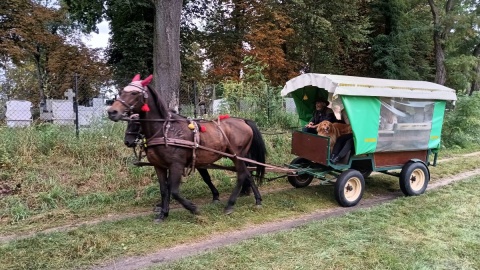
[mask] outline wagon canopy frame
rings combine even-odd
[[[396,97],[401,98],[406,98],[435,100],[456,101],[457,99],[455,90],[435,83],[424,81],[402,80],[383,79],[362,77],[339,75],[306,73],[289,80],[281,91],[281,95],[283,96],[308,86],[312,86],[326,90],[334,98],[339,95],[358,96]]]
[[[423,81],[382,79],[339,75],[306,73],[289,80],[281,92],[282,96],[291,95],[295,103],[301,126],[305,125],[309,120],[315,107],[315,100],[319,97],[330,100],[332,108],[338,115],[340,110],[344,108],[349,119],[353,131],[355,144],[355,151],[356,155],[380,152],[385,152],[432,149],[438,149],[440,145],[440,140],[446,102],[457,101],[456,90],[435,83]]]

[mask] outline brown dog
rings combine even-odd
[[[337,138],[342,135],[350,133],[352,133],[352,130],[350,125],[341,123],[332,123],[328,121],[321,121],[317,126],[317,134],[321,136],[329,137],[330,139],[330,151],[332,151],[335,144]]]

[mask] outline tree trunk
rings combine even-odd
[[[445,60],[444,45],[447,35],[451,28],[446,25],[442,25],[439,10],[435,4],[433,0],[428,0],[431,10],[433,18],[433,36],[435,53],[436,69],[435,83],[439,84],[444,85],[446,81],[446,74]],[[452,10],[454,3],[452,0],[448,0],[445,5],[445,16]]]
[[[179,101],[179,94],[181,70],[180,55],[180,25],[182,5],[182,0],[154,0],[155,7],[154,46],[154,88],[165,101],[168,107],[178,111]]]
[[[435,56],[436,68],[435,83],[439,84],[444,85],[446,80],[446,70],[444,60],[445,62],[445,57],[444,50],[442,45],[442,41],[443,42],[438,33],[438,31],[434,30],[434,40]]]
[[[474,92],[475,91],[480,91],[480,43],[479,45],[478,43],[473,52],[473,57],[474,55],[477,59],[477,63],[475,68],[474,69],[474,77],[471,83],[471,88],[469,92],[469,96],[471,96]]]

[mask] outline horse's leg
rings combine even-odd
[[[253,177],[249,171],[247,171],[247,179],[244,181],[247,182],[251,185],[252,190],[254,194],[256,205],[257,207],[261,207],[262,203],[262,200],[261,195],[255,182]]]
[[[201,176],[203,180],[208,186],[210,189],[212,193],[213,199],[212,201],[215,202],[219,202],[219,193],[215,186],[213,184],[210,176],[207,169],[199,168],[197,168],[197,169]]]
[[[251,186],[249,185],[251,185],[249,181],[244,181],[244,184],[243,182],[242,188],[240,192],[240,196],[249,196],[250,194],[251,188],[250,190]]]
[[[249,183],[253,190],[255,197],[257,205],[261,205],[261,198],[258,189],[251,178],[250,173],[247,168],[245,162],[238,160],[234,160],[235,165],[237,173],[237,182],[228,201],[224,211],[227,215],[233,212],[233,207],[239,194],[242,187],[246,182]]]
[[[169,185],[167,182],[167,170],[160,167],[155,167],[155,169],[157,176],[160,188],[161,200],[159,203],[157,203],[155,211],[158,212],[155,217],[155,222],[159,222],[163,221],[166,217],[168,217],[169,210],[170,194],[170,190]]]
[[[179,191],[181,182],[181,178],[183,173],[184,167],[182,166],[178,166],[172,165],[169,170],[169,172],[168,181],[172,197],[193,214],[198,214],[198,211],[196,205],[192,202],[182,197],[181,196]]]

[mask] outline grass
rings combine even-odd
[[[366,210],[356,211],[345,216],[312,223],[297,229],[258,237],[202,255],[180,260],[170,264],[152,267],[149,269],[207,269],[214,265],[216,269],[355,269],[480,269],[480,244],[480,207],[480,191],[477,187],[480,183],[480,177],[472,179],[417,197],[402,198],[381,206]]]
[[[338,207],[333,198],[333,186],[314,186],[303,189],[293,189],[285,178],[267,183],[261,187],[264,209],[253,209],[253,197],[240,198],[236,206],[236,212],[230,216],[222,215],[223,204],[210,204],[211,196],[208,188],[196,173],[186,178],[181,190],[183,195],[201,206],[202,216],[195,218],[183,209],[172,210],[167,222],[160,225],[152,223],[151,208],[159,196],[158,186],[155,182],[155,175],[151,167],[138,168],[129,166],[133,152],[122,145],[124,123],[108,123],[102,131],[82,131],[80,138],[75,138],[73,130],[48,125],[23,129],[0,129],[0,185],[15,187],[15,193],[0,197],[0,235],[35,233],[45,229],[99,219],[118,214],[133,213],[146,213],[140,216],[117,221],[96,223],[66,232],[42,234],[25,239],[2,244],[0,250],[0,269],[44,268],[59,269],[86,266],[108,259],[147,253],[162,248],[199,240],[210,235],[286,218],[291,218],[320,209]],[[433,181],[446,176],[478,168],[480,157],[462,157],[458,155],[480,150],[479,147],[466,150],[442,150],[439,158],[458,157],[434,168],[430,167]],[[290,132],[265,131],[264,136],[269,154],[267,163],[280,165],[290,162],[294,157],[290,152]],[[398,190],[398,180],[390,176],[377,174],[367,179],[367,189],[364,197],[368,198]],[[215,184],[225,199],[230,194],[235,177],[234,173],[212,169],[211,174]],[[229,160],[221,160],[222,164],[227,165]],[[266,177],[278,176],[269,172]]]
[[[107,222],[81,227],[72,231],[43,234],[22,240],[7,243],[0,247],[0,252],[7,255],[0,258],[0,265],[6,269],[29,268],[42,268],[55,269],[72,268],[91,265],[103,261],[122,257],[149,253],[162,248],[170,247],[180,244],[198,241],[210,235],[236,230],[278,220],[293,218],[322,209],[329,209],[338,207],[332,195],[334,186],[317,186],[313,185],[303,189],[289,189],[264,194],[264,208],[260,209],[253,208],[253,197],[241,197],[236,206],[236,210],[231,216],[226,216],[222,213],[223,204],[208,203],[200,207],[202,215],[197,217],[193,216],[183,209],[173,210],[167,221],[161,224],[152,223],[152,214],[111,222]],[[391,192],[399,192],[397,181],[391,177],[387,178],[383,175],[373,175],[367,182],[366,198],[372,197]],[[405,202],[406,206],[416,205],[415,209],[408,208],[400,211],[403,216],[420,211],[421,205],[425,205],[437,212],[445,207],[437,208],[435,203],[430,204],[411,201],[418,198],[403,198],[399,201],[411,200]],[[371,215],[372,223],[384,224],[391,212],[377,214],[375,213],[361,212],[360,216]],[[334,228],[338,225],[327,225],[319,227]],[[362,228],[369,225],[361,224],[357,228]],[[446,200],[454,201],[446,196]],[[341,235],[342,229],[336,233]],[[426,196],[434,192],[427,192]],[[422,222],[420,217],[417,222]],[[356,216],[354,220],[360,218]]]

